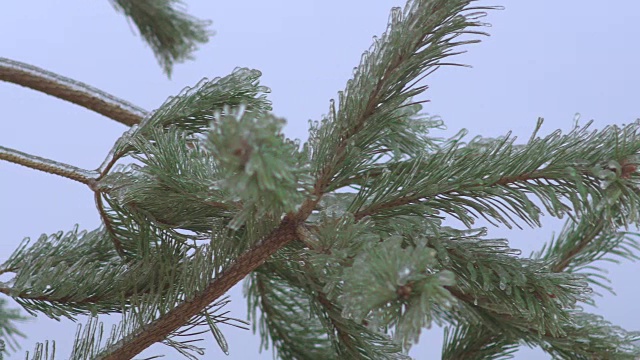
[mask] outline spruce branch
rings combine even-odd
[[[11,272],[16,274],[10,284],[5,284],[0,291],[14,298],[27,312],[34,314],[41,312],[54,319],[62,317],[74,319],[77,314],[117,312],[122,306],[122,296],[128,298],[138,291],[142,292],[144,288],[150,284],[149,277],[158,270],[151,264],[125,264],[117,256],[110,239],[103,228],[88,232],[79,232],[77,227],[68,233],[59,232],[49,236],[43,235],[33,244],[27,237],[21,245],[0,268],[1,273]],[[122,281],[128,275],[130,279]]]
[[[77,167],[48,159],[25,153],[12,149],[6,147],[0,146],[0,159],[40,171],[64,177],[81,183],[87,185],[93,189],[95,186],[99,174],[97,172],[85,170]]]
[[[608,161],[609,167],[594,166],[591,171],[584,173],[602,180],[603,197],[590,199],[595,205],[587,212],[578,218],[570,218],[557,238],[533,256],[545,261],[550,272],[558,274],[583,274],[588,282],[612,291],[610,287],[600,282],[607,279],[596,273],[584,273],[583,270],[600,271],[592,263],[602,259],[618,262],[618,259],[604,256],[614,256],[634,260],[640,259],[636,252],[640,250],[640,242],[629,235],[640,235],[615,230],[621,226],[637,225],[640,201],[635,162],[630,159],[638,154],[637,141],[622,140],[616,137],[616,142],[621,148],[616,147],[616,158],[622,158],[622,162]],[[490,329],[483,323],[471,327],[480,331],[466,331],[467,325],[459,325],[456,331],[457,337],[450,339],[450,343],[443,353],[443,358],[450,359],[464,358],[465,354],[483,354],[482,358],[491,359],[503,353],[504,349],[513,347],[518,340],[523,339],[530,345],[538,345],[551,354],[566,358],[577,353],[605,356],[609,356],[614,353],[621,358],[635,359],[640,352],[640,348],[630,345],[633,340],[638,338],[638,333],[624,331],[590,314],[569,312],[571,319],[563,320],[560,334],[541,333],[539,328],[523,328],[506,331],[502,321],[500,329]],[[538,299],[557,298],[557,294],[553,292],[537,294]],[[469,304],[472,300],[459,295],[459,298]],[[593,300],[585,298],[580,300],[593,305]],[[564,339],[577,339],[582,340],[569,343]],[[622,134],[634,134],[623,129]],[[586,327],[591,329],[583,331],[580,327]],[[477,300],[473,300],[476,307]]]
[[[174,63],[182,62],[191,58],[191,53],[197,50],[198,44],[205,44],[213,33],[207,30],[211,22],[200,20],[188,14],[182,8],[182,1],[178,0],[109,0],[117,12],[121,12],[132,21],[137,28],[145,42],[150,46],[163,70],[170,78]]]
[[[571,208],[562,202],[562,198],[570,200],[574,212],[579,215],[591,209],[590,201],[603,201],[608,197],[601,187],[602,177],[612,172],[602,168],[609,162],[620,162],[640,152],[640,143],[634,134],[640,129],[640,120],[621,128],[610,126],[600,131],[588,132],[591,121],[583,127],[576,126],[570,133],[563,135],[558,131],[542,139],[533,137],[526,145],[514,145],[515,138],[508,136],[498,139],[474,138],[466,147],[461,141],[464,131],[450,139],[437,151],[402,162],[392,162],[393,168],[376,176],[373,180],[365,181],[350,209],[358,220],[368,216],[383,217],[403,213],[433,216],[433,210],[441,210],[458,218],[469,227],[475,220],[469,214],[483,217],[493,224],[492,219],[509,226],[518,224],[511,218],[512,213],[532,226],[540,226],[539,218],[542,212],[525,194],[532,194],[539,198],[550,215],[558,217],[569,213]],[[617,190],[631,195],[631,181],[621,187]],[[628,217],[635,218],[634,212],[625,212]],[[600,143],[602,147],[588,146],[593,143]]]
[[[285,247],[254,273],[246,288],[253,321],[259,323],[263,339],[263,346],[270,338],[280,358],[323,359],[364,358],[362,359],[408,359],[406,355],[402,354],[401,347],[385,334],[343,316],[344,311],[324,292],[322,280],[318,278],[310,265],[300,242],[294,242]],[[257,317],[255,311],[261,309],[261,318]]]
[[[494,358],[512,350],[518,340],[542,346],[553,355],[568,357],[575,348],[583,355],[610,354],[623,348],[633,336],[587,314],[568,310],[588,296],[588,284],[578,272],[607,253],[632,259],[636,241],[601,234],[613,225],[638,223],[637,163],[629,160],[640,151],[639,124],[587,134],[584,127],[561,138],[559,133],[515,147],[511,138],[475,139],[465,145],[456,137],[440,145],[426,133],[442,124],[418,114],[422,102],[411,99],[428,88],[418,84],[445,62],[457,47],[477,40],[454,41],[459,36],[485,34],[471,30],[488,7],[470,7],[472,0],[410,0],[404,10],[393,9],[387,30],[364,55],[361,64],[322,122],[312,126],[310,139],[302,153],[279,133],[283,122],[272,115],[256,70],[238,69],[223,79],[205,80],[169,100],[119,139],[101,167],[84,182],[92,188],[104,226],[87,239],[74,233],[58,243],[46,237],[31,249],[20,248],[0,272],[18,272],[16,287],[0,287],[0,292],[12,295],[28,310],[69,317],[81,313],[122,312],[123,327],[100,349],[102,329],[91,319],[73,355],[104,359],[131,358],[154,343],[163,342],[188,357],[202,349],[176,337],[194,335],[193,327],[206,324],[224,351],[227,345],[215,323],[229,320],[209,313],[211,306],[235,284],[253,273],[254,305],[263,307],[263,330],[281,353],[292,357],[403,358],[402,348],[386,334],[393,327],[396,339],[408,348],[426,325],[445,321],[459,326],[443,352],[446,358],[483,357]],[[605,220],[592,229],[583,229],[550,247],[547,257],[523,259],[502,240],[483,240],[476,234],[441,227],[440,210],[470,226],[479,215],[511,227],[517,217],[532,226],[540,226],[541,209],[526,196],[533,193],[552,216],[584,220],[594,212]],[[177,0],[112,0],[114,7],[132,19],[166,71],[206,40],[204,24],[176,9]],[[0,147],[0,156],[27,164],[45,162],[60,174],[80,170]],[[347,185],[360,191],[356,194],[331,193]],[[137,163],[117,168],[116,162],[127,156]],[[299,314],[310,315],[311,333],[302,332],[306,319]],[[188,244],[184,239],[211,240],[205,245]],[[310,355],[303,352],[310,342],[319,346]],[[100,282],[82,275],[90,273],[102,278]],[[77,252],[64,252],[75,242]]]
[[[29,319],[21,314],[19,310],[14,308],[9,308],[6,299],[0,299],[0,341],[4,341],[4,345],[8,345],[13,352],[20,348],[20,343],[17,338],[26,338],[25,334],[18,330],[14,323],[15,322],[23,322]],[[7,349],[5,348],[0,348],[0,357]]]
[[[447,240],[444,244],[451,257],[450,263],[458,267],[454,270],[459,276],[459,281],[464,287],[453,287],[449,290],[460,300],[461,310],[454,314],[456,326],[455,335],[447,340],[443,353],[443,359],[501,359],[517,346],[517,342],[521,340],[532,346],[537,345],[552,353],[595,355],[607,358],[614,354],[619,354],[620,358],[633,359],[640,349],[628,346],[637,333],[624,331],[590,315],[573,310],[573,304],[577,300],[584,301],[584,282],[580,276],[569,273],[554,273],[550,271],[549,261],[529,261],[527,267],[519,267],[515,273],[500,271],[500,289],[490,289],[481,296],[487,283],[485,266],[498,270],[495,265],[505,261],[497,258],[489,259],[478,254],[474,246],[491,247],[484,241],[475,245],[467,240],[453,242]],[[563,277],[573,278],[573,284],[558,284],[550,287],[549,281],[555,282]],[[471,250],[473,262],[470,266],[462,262],[466,258],[462,251]],[[521,276],[526,276],[526,282],[516,280]],[[512,257],[512,262],[516,265],[521,262]],[[533,265],[534,271],[526,270]],[[598,326],[590,330],[589,325]],[[526,299],[533,294],[533,299]],[[503,249],[507,249],[503,241]]]
[[[45,70],[28,64],[0,57],[0,80],[17,84],[70,102],[86,108],[105,116],[125,125],[130,126],[137,124],[148,115],[146,111],[114,96],[83,83]]]
[[[103,194],[97,190],[94,194],[94,200],[101,219],[105,228],[111,239],[114,245],[115,250],[122,259],[126,259],[127,255],[122,244],[114,230],[114,227],[109,217],[104,205],[103,198]]]
[[[264,265],[251,275],[250,281],[245,284],[245,293],[249,302],[250,316],[254,332],[259,329],[259,333],[262,339],[260,348],[266,350],[271,342],[277,356],[282,358],[317,359],[331,359],[336,357],[335,350],[326,334],[323,322],[313,308],[312,298],[302,289],[291,285],[284,279],[272,271],[269,266]],[[260,308],[260,317],[256,312]],[[307,316],[295,316],[302,313]]]
[[[399,345],[386,335],[372,330],[363,325],[343,316],[341,308],[327,298],[321,291],[316,294],[316,301],[322,306],[325,313],[325,320],[327,328],[332,329],[331,334],[336,347],[339,349],[337,358],[357,358],[389,360],[406,360],[410,359],[407,355],[403,354]]]
[[[107,360],[126,359],[131,358],[153,344],[164,340],[170,333],[175,331],[186,323],[214,301],[225,294],[230,288],[243,279],[283,246],[296,238],[296,228],[300,220],[295,217],[283,219],[283,223],[262,241],[237,258],[235,262],[216,277],[202,292],[191,299],[182,303],[169,311],[162,317],[148,324],[138,331],[124,338],[106,350],[95,359]]]
[[[487,35],[471,29],[484,25],[477,20],[485,14],[482,10],[494,9],[490,7],[469,7],[471,1],[420,0],[408,2],[404,9],[394,8],[391,13],[387,30],[363,56],[360,64],[343,92],[339,93],[338,107],[331,101],[329,113],[321,123],[312,126],[309,144],[313,149],[312,154],[317,176],[323,186],[330,183],[339,184],[356,170],[375,162],[374,154],[385,143],[371,140],[396,141],[404,146],[403,152],[413,154],[421,152],[415,146],[424,144],[424,138],[406,132],[410,127],[405,123],[407,107],[420,106],[410,99],[426,90],[427,86],[415,86],[420,78],[430,74],[442,65],[456,65],[442,60],[460,53],[453,50],[458,46],[480,42],[477,40],[453,41],[461,35]],[[411,135],[402,141],[396,134]],[[412,144],[407,139],[414,139]]]

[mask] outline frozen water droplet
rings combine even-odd
[[[474,303],[475,306],[478,306],[478,300],[479,299],[475,298],[473,303]]]
[[[403,267],[400,272],[400,273],[401,276],[405,276],[409,275],[410,271],[408,267]]]
[[[505,281],[504,280],[500,280],[499,287],[500,289],[504,291],[507,287],[507,285]]]

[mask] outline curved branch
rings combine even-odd
[[[92,190],[96,183],[99,173],[95,171],[90,171],[66,164],[33,155],[28,154],[12,149],[0,146],[0,160],[5,160],[20,165],[37,170],[64,177],[88,185]]]
[[[0,80],[13,83],[45,93],[81,106],[103,115],[125,125],[130,126],[137,124],[147,115],[146,111],[121,99],[83,83],[45,70],[28,64],[0,57]]]

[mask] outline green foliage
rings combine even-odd
[[[52,318],[66,317],[74,320],[77,314],[98,313],[107,313],[119,308],[122,288],[116,287],[118,280],[126,270],[126,265],[120,263],[110,241],[100,229],[89,232],[78,232],[77,228],[67,233],[59,232],[50,236],[43,235],[29,247],[30,240],[26,239],[21,245],[2,266],[2,271],[16,273],[11,289],[13,298],[28,312],[32,315],[43,313]],[[86,298],[98,297],[103,301],[97,302],[85,302]]]
[[[343,359],[347,358],[370,359],[405,359],[409,358],[400,352],[401,348],[384,334],[344,317],[340,306],[329,300],[320,290],[321,280],[314,277],[312,272],[307,271],[305,262],[281,261],[285,259],[296,259],[301,249],[297,246],[290,246],[280,251],[271,261],[256,272],[245,288],[249,301],[250,316],[254,323],[259,323],[262,339],[262,347],[266,349],[270,340],[273,342],[275,352],[280,358],[323,359]],[[256,309],[260,309],[261,317],[257,316]]]
[[[109,0],[114,8],[132,21],[145,41],[151,48],[165,73],[170,77],[174,63],[181,62],[192,58],[191,53],[197,49],[198,44],[206,43],[212,34],[207,28],[211,22],[197,19],[181,10],[181,0]]]
[[[459,46],[478,42],[478,40],[453,41],[459,36],[470,34],[485,34],[471,29],[483,25],[477,21],[487,7],[469,7],[470,1],[409,1],[404,10],[395,7],[391,13],[389,23],[386,31],[363,56],[360,64],[355,70],[353,79],[349,80],[345,90],[339,93],[337,106],[332,100],[328,115],[319,123],[312,123],[308,145],[311,150],[315,173],[326,182],[339,183],[372,164],[383,155],[395,151],[396,156],[403,154],[412,155],[424,153],[433,140],[424,141],[426,137],[425,130],[442,124],[427,117],[413,117],[420,108],[410,99],[426,90],[427,86],[416,86],[418,80],[426,76],[442,65],[452,65],[442,60],[459,53],[452,50]]]
[[[567,134],[556,131],[545,137],[536,136],[543,120],[526,144],[515,144],[515,137],[465,139],[466,129],[446,140],[429,134],[444,125],[438,118],[421,113],[422,105],[413,99],[427,89],[420,81],[442,65],[464,45],[474,43],[486,7],[473,7],[470,0],[410,0],[404,10],[393,8],[387,30],[364,55],[352,78],[321,121],[312,123],[309,141],[302,146],[282,135],[283,120],[273,115],[257,70],[237,69],[227,77],[205,80],[171,98],[118,140],[100,170],[102,174],[92,186],[104,225],[94,231],[47,234],[30,246],[26,240],[0,270],[15,273],[14,281],[1,289],[31,314],[42,313],[53,318],[91,316],[83,330],[78,331],[72,359],[100,357],[135,338],[178,307],[196,301],[211,284],[250,262],[243,255],[261,260],[230,282],[249,274],[246,290],[254,331],[259,330],[266,350],[271,343],[277,356],[284,359],[404,359],[422,331],[434,324],[447,325],[443,359],[509,359],[520,343],[537,346],[558,359],[633,358],[640,356],[639,333],[626,331],[580,309],[582,304],[594,304],[592,285],[610,289],[597,261],[637,260],[640,243],[628,228],[639,224],[640,122],[594,131],[578,124]],[[568,220],[562,232],[541,250],[526,259],[504,239],[489,239],[485,228],[472,228],[480,216],[496,226],[539,227],[544,213]],[[202,329],[211,333],[225,353],[228,347],[219,324],[244,326],[221,311],[226,299],[205,308],[162,342],[194,360],[204,351],[189,340]],[[172,25],[199,39],[189,19],[171,11],[172,2],[115,2],[124,12],[160,40],[152,43],[162,48]],[[105,340],[97,314],[121,314],[122,321]],[[265,249],[266,242],[285,233],[296,240],[280,243],[278,248]],[[50,346],[39,344],[32,359],[48,359]],[[445,219],[459,219],[464,229],[442,226]],[[191,49],[192,43],[170,40],[177,50]],[[160,58],[166,67],[176,56]],[[150,22],[151,8],[160,13]]]
[[[499,360],[513,359],[513,354],[516,352],[518,344],[508,341],[511,340],[503,336],[500,340],[494,341],[487,341],[488,338],[491,339],[492,333],[488,333],[486,328],[460,326],[453,329],[446,328],[445,332],[442,355],[442,360],[470,360],[474,359]]]
[[[422,328],[430,326],[433,307],[450,308],[455,299],[445,287],[455,285],[455,275],[447,270],[438,271],[434,270],[436,250],[421,245],[402,247],[403,238],[398,235],[387,239],[357,256],[350,267],[345,270],[343,290],[337,301],[343,305],[343,314],[357,322],[362,322],[367,315],[378,322],[371,325],[386,327],[394,324],[396,328],[396,338],[408,348],[417,341]]]
[[[223,111],[224,115],[217,112],[213,127],[209,133],[206,145],[215,159],[220,171],[228,175],[218,183],[212,186],[222,188],[232,197],[242,203],[242,209],[229,224],[230,229],[237,229],[250,218],[259,218],[269,215],[286,213],[294,210],[308,195],[304,190],[302,176],[304,170],[299,164],[298,145],[294,142],[286,141],[281,131],[285,121],[268,114],[253,116],[249,113],[245,113],[245,108],[241,107],[235,111],[227,107]],[[307,184],[313,180],[307,177]]]
[[[24,338],[25,334],[18,330],[16,322],[22,322],[28,319],[28,318],[20,314],[20,310],[13,308],[9,308],[6,299],[0,299],[0,360],[7,350],[8,352],[7,345],[11,351],[16,351],[19,347],[18,338]]]

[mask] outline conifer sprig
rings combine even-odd
[[[587,194],[581,213],[568,219],[559,236],[533,256],[545,261],[548,271],[558,274],[574,274],[594,285],[613,291],[597,264],[600,259],[618,262],[620,258],[630,260],[638,260],[639,242],[635,233],[619,231],[620,227],[638,226],[640,210],[638,178],[635,168],[639,151],[637,137],[639,121],[621,129],[615,126],[605,128],[599,135],[595,131],[590,134],[606,144],[604,150],[609,153],[602,157],[585,154],[580,155],[580,150],[570,145],[572,156],[580,156],[581,169],[570,170],[571,174],[582,174],[592,179],[596,192],[591,191],[576,177],[574,193]],[[470,332],[463,331],[469,339],[459,338],[451,339],[454,344],[470,342],[474,344],[472,348],[462,347],[472,353],[487,350],[490,344],[505,344],[522,339],[533,346],[538,345],[554,356],[566,356],[573,354],[592,354],[596,351],[604,356],[618,356],[631,359],[638,356],[640,348],[632,343],[640,334],[636,332],[627,332],[593,315],[579,312],[569,312],[570,317],[560,323],[560,337],[532,328],[523,332],[515,331],[510,334],[504,327],[486,330],[486,324],[479,325]],[[587,327],[591,326],[597,334],[592,336],[587,332],[577,331],[577,322]],[[592,297],[582,297],[579,301],[594,305]],[[612,159],[608,161],[588,162],[589,158]],[[581,338],[573,342],[561,340],[570,336]],[[500,347],[490,347],[496,356],[500,354]],[[455,352],[449,359],[458,359],[461,353]],[[548,293],[555,299],[557,294]]]
[[[117,11],[122,13],[133,22],[142,37],[151,48],[165,73],[170,77],[175,63],[179,63],[192,58],[192,53],[197,49],[199,44],[205,44],[214,33],[207,29],[211,22],[198,19],[186,13],[180,0],[109,0]]]
[[[443,62],[446,58],[461,53],[453,50],[463,45],[477,43],[477,39],[454,41],[459,36],[474,34],[487,35],[472,28],[485,25],[477,20],[492,7],[470,7],[471,1],[416,0],[408,2],[404,9],[394,8],[391,13],[387,30],[362,57],[361,63],[355,70],[353,79],[349,80],[344,91],[339,93],[338,102],[331,101],[328,115],[319,123],[312,124],[308,145],[320,188],[324,189],[330,184],[339,183],[363,167],[371,164],[380,157],[381,148],[388,148],[387,153],[394,149],[400,154],[418,154],[424,151],[424,134],[417,131],[433,126],[433,122],[406,116],[415,113],[417,103],[410,99],[426,90],[427,86],[417,86],[419,81],[443,65],[459,65]]]

